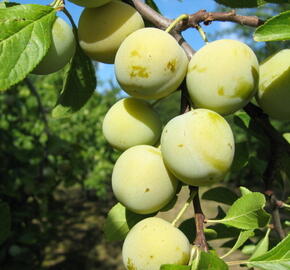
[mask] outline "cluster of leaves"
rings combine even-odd
[[[54,191],[77,185],[84,189],[96,191],[99,198],[105,198],[106,195],[112,167],[117,157],[116,152],[107,148],[107,144],[102,135],[102,120],[107,110],[116,100],[116,94],[118,90],[113,90],[102,95],[94,93],[86,108],[69,119],[57,120],[51,117],[51,112],[56,102],[58,94],[57,89],[61,89],[63,78],[62,74],[57,74],[39,78],[35,76],[15,86],[0,95],[0,157],[1,161],[0,172],[0,264],[11,269],[18,263],[30,265],[31,269],[40,264],[43,259],[44,246],[54,239],[56,226],[64,217],[57,205]]]

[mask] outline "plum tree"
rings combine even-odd
[[[259,88],[257,97],[257,101],[259,105],[269,116],[279,120],[290,120],[290,108],[289,104],[290,96],[290,68],[289,64],[290,54],[290,49],[285,49],[278,52],[272,56],[266,59],[260,66],[260,77]]]
[[[115,71],[116,77],[123,90],[132,96],[145,99],[157,99],[168,95],[177,89],[180,84],[185,77],[188,63],[187,57],[184,51],[172,36],[164,31],[154,28],[145,28],[134,32],[123,41],[116,55],[115,64]]]
[[[186,80],[188,89],[191,99],[195,106],[213,110],[221,114],[226,115],[234,112],[240,109],[249,102],[256,92],[259,75],[258,71],[259,69],[258,61],[253,51],[244,43],[234,40],[224,39],[211,42],[200,49],[191,59],[188,67],[187,80]]]
[[[114,147],[120,150],[125,150],[130,147],[137,145],[154,145],[160,137],[162,125],[158,115],[151,106],[150,104],[145,101],[132,98],[126,98],[119,101],[111,107],[105,116],[103,123],[103,133],[108,142]]]
[[[154,217],[146,218],[135,225],[128,234],[124,242],[122,250],[122,255],[124,264],[127,270],[134,270],[132,269],[141,270],[159,270],[162,264],[175,264],[184,265],[188,263],[190,255],[190,245],[188,240],[184,234],[178,229],[168,222],[160,218]]]
[[[90,8],[99,7],[106,4],[110,2],[112,0],[68,0],[71,2],[80,6],[86,7]]]
[[[164,161],[168,168],[178,179],[187,184],[197,186],[210,185],[221,179],[230,168],[234,154],[234,140],[232,131],[225,119],[218,114],[210,110],[204,109],[196,109],[171,119],[165,126],[161,136],[161,150]]]
[[[166,205],[174,196],[177,188],[178,182],[176,178],[169,172],[165,166],[159,149],[151,146],[143,145],[139,145],[130,148],[122,153],[115,164],[112,175],[112,186],[114,194],[118,200],[125,206],[132,211],[141,214],[147,214],[156,212]]]
[[[94,8],[85,8],[80,17],[78,27],[78,33],[80,45],[87,55],[94,60],[106,63],[114,63],[115,55],[121,43],[128,35],[137,30],[144,27],[144,23],[140,14],[133,8],[129,5],[117,0],[114,0],[109,3],[100,7]]]
[[[70,60],[74,54],[76,45],[74,36],[71,27],[62,19],[58,17],[55,21],[52,28],[52,42],[50,48],[45,56],[33,71],[32,73],[36,74],[43,75],[49,74],[57,71],[64,67]]]

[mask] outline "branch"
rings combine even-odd
[[[204,223],[205,217],[201,208],[200,202],[199,198],[198,187],[190,187],[190,188],[192,192],[196,192],[196,194],[193,200],[193,205],[195,213],[196,233],[196,237],[194,241],[195,246],[196,246],[203,251],[207,252],[208,251],[208,247],[204,232]]]
[[[208,12],[205,10],[201,10],[197,12],[190,15],[188,20],[185,20],[179,23],[176,29],[179,32],[183,31],[189,28],[196,28],[202,21],[205,25],[209,25],[212,21],[225,21],[232,22],[247,26],[253,27],[257,27],[263,24],[265,22],[256,16],[244,16],[236,14],[235,10],[228,12]],[[166,29],[170,24],[173,20],[167,18],[163,16],[154,10],[146,4],[140,0],[132,0],[133,3],[138,12],[147,20],[149,21],[157,27],[161,29]]]
[[[208,12],[205,10],[201,10],[189,16],[189,17],[188,23],[185,29],[189,28],[190,27],[197,27],[202,21],[205,25],[209,25],[211,22],[216,21],[223,21],[232,22],[252,27],[257,27],[263,24],[264,22],[256,16],[244,16],[236,14],[235,10],[233,10],[229,12]]]

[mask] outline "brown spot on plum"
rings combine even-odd
[[[150,259],[153,259],[154,257],[154,255],[150,255]]]
[[[167,66],[167,70],[168,68],[171,72],[175,72],[176,68],[176,61],[177,63],[176,59],[174,59],[168,62],[166,68]]]
[[[145,192],[149,192],[150,190],[151,189],[147,188],[146,187]]]
[[[129,258],[128,257],[127,265],[127,269],[130,270],[137,270],[137,268],[134,264],[132,260]]]
[[[146,67],[138,66],[132,66],[132,70],[130,74],[131,79],[132,78],[137,77],[144,78],[148,78],[149,76],[149,72],[148,72]]]
[[[183,144],[179,144],[178,147],[184,147],[184,145]]]
[[[229,142],[228,145],[232,150],[233,148],[233,147]]]
[[[223,87],[219,87],[217,92],[218,92],[219,97],[220,96],[223,96],[224,94],[224,88]]]
[[[134,57],[140,57],[140,55],[138,51],[137,50],[133,50],[132,52],[131,50],[131,56]]]

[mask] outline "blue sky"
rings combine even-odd
[[[213,11],[215,7],[215,3],[214,0],[185,0],[181,1],[175,0],[155,0],[156,3],[160,9],[163,15],[167,17],[172,19],[177,17],[182,14],[186,13],[190,14],[196,12],[201,9],[205,9],[208,11]],[[113,83],[117,83],[114,76],[114,70],[113,65],[104,64],[100,63],[98,71],[98,75],[104,83],[98,87],[104,89],[111,86],[107,81],[112,79]],[[204,43],[198,33],[195,29],[189,29],[183,33],[185,38],[191,45],[194,49],[198,49],[204,45]],[[77,25],[82,8],[66,0],[66,6],[69,11],[72,15]],[[226,28],[232,23],[222,23],[214,22],[209,26],[205,26],[204,29],[207,33],[214,33],[217,29]],[[17,2],[24,4],[34,3],[35,4],[42,4],[46,5],[53,1],[39,0],[14,0]],[[60,12],[59,16],[60,16],[66,19],[64,15]]]

